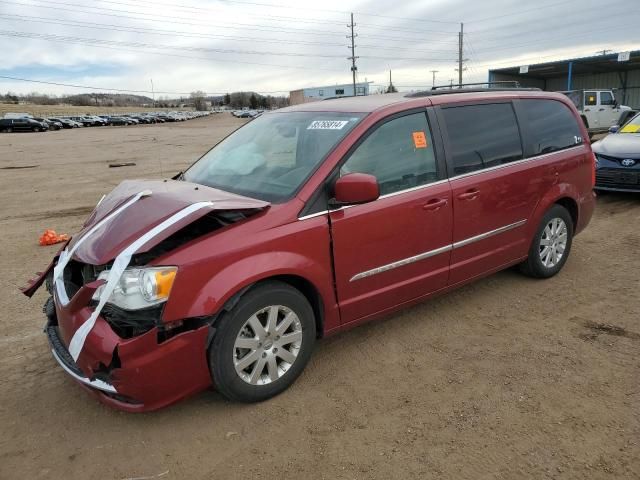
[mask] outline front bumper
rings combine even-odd
[[[206,354],[209,329],[208,325],[180,333],[164,341],[160,341],[157,327],[137,337],[126,339],[120,338],[111,328],[104,318],[98,317],[95,325],[87,337],[76,363],[67,350],[70,340],[77,329],[91,314],[91,308],[84,306],[79,308],[74,306],[74,301],[82,290],[65,307],[51,297],[45,306],[47,325],[45,329],[53,356],[66,373],[103,403],[123,411],[140,412],[159,409],[208,388],[212,385]]]
[[[640,163],[630,167],[621,166],[620,162],[624,159],[619,159],[597,155],[599,166],[596,170],[596,182],[594,188],[599,190],[627,192],[640,192]]]

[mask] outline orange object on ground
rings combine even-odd
[[[44,246],[51,245],[63,242],[68,240],[69,236],[65,234],[57,234],[54,230],[48,229],[39,237],[39,245]]]

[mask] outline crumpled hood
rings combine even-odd
[[[129,245],[147,232],[173,215],[189,206],[199,202],[212,202],[212,205],[196,210],[173,224],[151,239],[139,249],[137,253],[145,252],[185,226],[214,211],[239,211],[245,213],[255,213],[268,207],[270,203],[259,200],[184,181],[168,180],[128,180],[121,183],[100,202],[87,220],[82,229],[70,242],[69,249],[88,231],[101,220],[141,192],[147,193],[101,226],[84,239],[75,251],[74,258],[86,263],[97,265],[104,264],[112,260]]]
[[[603,139],[592,144],[592,148],[595,153],[604,155],[608,155],[619,158],[625,158],[640,159],[640,134],[634,133],[622,133],[620,134],[609,134]]]

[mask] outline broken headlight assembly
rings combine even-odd
[[[124,270],[119,281],[107,302],[124,310],[138,310],[163,303],[168,299],[177,271],[177,267],[149,267],[147,268],[132,268]],[[104,270],[98,275],[98,280],[104,280],[105,284],[101,285],[95,292],[92,299],[99,302],[109,276],[110,270]]]

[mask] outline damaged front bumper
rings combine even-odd
[[[206,324],[194,329],[182,332],[164,341],[158,326],[136,337],[124,339],[118,336],[104,318],[99,316],[94,327],[87,337],[80,356],[74,361],[68,350],[70,340],[77,329],[92,314],[92,308],[78,301],[89,296],[91,288],[85,285],[67,305],[63,305],[53,296],[48,299],[44,309],[47,319],[46,332],[53,356],[67,374],[102,402],[118,409],[130,412],[144,412],[164,407],[212,386],[206,352],[210,327]]]

